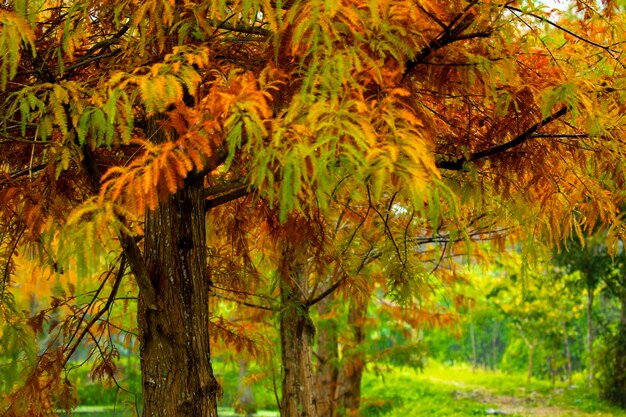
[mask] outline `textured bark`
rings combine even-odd
[[[352,416],[356,415],[360,406],[361,392],[361,381],[365,364],[365,356],[360,348],[365,338],[365,323],[367,312],[367,303],[353,302],[350,306],[348,321],[348,325],[352,332],[352,348],[345,352],[343,364],[340,373],[337,391],[338,407],[347,415]]]
[[[317,405],[318,417],[333,417],[336,407],[336,393],[339,373],[338,364],[339,353],[338,350],[338,328],[336,320],[332,319],[328,319],[322,325],[318,326],[317,333],[318,337],[317,342],[318,348],[317,353],[318,365],[316,375],[316,384],[318,400]],[[332,294],[317,304],[319,316],[322,317],[331,312],[330,305],[333,298]]]
[[[213,375],[210,359],[209,340],[209,313],[208,306],[209,288],[206,275],[205,232],[205,217],[202,179],[188,179],[186,186],[166,201],[161,202],[155,212],[147,212],[145,230],[145,257],[147,274],[154,292],[154,302],[150,304],[146,302],[150,297],[139,296],[139,320],[144,417],[217,417],[216,397],[219,387]]]
[[[315,390],[313,376],[312,353],[312,346],[315,333],[315,328],[310,318],[306,298],[308,291],[308,281],[306,263],[302,253],[295,250],[289,243],[284,242],[280,268],[280,283],[282,310],[280,316],[280,327],[283,371],[282,386],[281,417],[317,417]]]

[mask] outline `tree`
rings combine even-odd
[[[497,298],[497,305],[507,316],[527,349],[527,380],[530,381],[537,366],[537,359],[545,359],[550,377],[554,384],[557,368],[563,368],[567,377],[571,380],[572,364],[568,334],[570,326],[568,322],[576,318],[580,305],[577,295],[568,289],[565,277],[559,277],[556,268],[549,262],[544,261],[525,271],[518,257],[513,257],[512,261],[505,262],[502,273],[508,274],[507,282],[492,292]]]
[[[612,267],[612,261],[606,248],[603,244],[603,236],[597,234],[594,236],[586,236],[585,239],[574,238],[566,244],[566,249],[555,255],[555,261],[572,273],[578,272],[579,279],[574,283],[585,289],[587,297],[586,313],[587,319],[587,327],[588,381],[594,380],[594,354],[593,347],[595,339],[593,317],[595,295],[602,281],[610,274]]]
[[[582,1],[575,2],[583,12],[554,16],[531,2],[509,3],[466,1],[434,2],[348,0],[334,3],[318,1],[184,2],[153,0],[142,3],[69,1],[35,3],[18,0],[0,5],[0,74],[2,133],[0,158],[4,273],[2,307],[9,317],[19,317],[10,301],[12,264],[17,248],[38,247],[41,259],[59,274],[74,268],[82,279],[93,279],[107,258],[113,284],[105,310],[110,308],[128,265],[138,290],[137,312],[142,364],[144,416],[216,415],[217,384],[212,374],[209,344],[210,315],[205,212],[247,194],[277,211],[279,222],[322,220],[337,199],[367,201],[372,208],[393,200],[438,236],[443,226],[452,225],[458,238],[467,238],[474,218],[486,218],[554,244],[599,222],[610,224],[609,243],[613,245],[623,226],[615,211],[623,199],[623,74],[623,11],[611,0],[599,11]],[[5,400],[10,414],[42,415],[72,394],[62,372],[79,341],[45,353],[22,388]],[[293,309],[303,304],[295,288],[304,271],[307,248],[292,245],[295,229],[287,227],[281,251],[282,294]],[[401,263],[389,280],[390,287],[411,289],[412,269]],[[67,328],[86,338],[93,324],[74,313],[64,317]],[[290,413],[311,412],[309,396],[288,407]],[[40,401],[26,405],[18,400],[37,392],[50,394],[32,396]],[[389,235],[403,235],[402,228],[388,231]]]
[[[626,381],[623,376],[626,364],[623,358],[625,353],[623,346],[626,339],[626,303],[624,249],[622,244],[611,253],[605,243],[605,231],[601,230],[583,240],[573,239],[567,246],[567,250],[557,255],[557,261],[567,269],[578,274],[578,280],[574,283],[586,289],[587,297],[587,335],[589,363],[589,379],[594,378],[599,383],[603,396],[621,407],[625,407],[624,396],[626,389]],[[593,347],[594,338],[593,308],[594,295],[598,292],[601,287],[605,287],[604,294],[611,299],[615,300],[617,304],[618,316],[615,321],[608,318],[608,322],[614,321],[608,327],[601,336],[600,352],[594,354]],[[598,372],[595,376],[596,365],[594,361],[594,355],[598,360]]]

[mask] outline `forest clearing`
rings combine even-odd
[[[413,387],[414,392],[406,389],[389,396],[389,401],[402,399],[402,405],[386,413],[372,413],[368,415],[395,416],[409,415],[424,416],[450,416],[454,417],[469,416],[506,415],[516,417],[621,417],[626,415],[624,411],[599,400],[596,393],[581,381],[582,385],[569,385],[560,383],[554,386],[549,381],[539,381],[529,384],[522,374],[505,374],[482,369],[474,370],[468,365],[447,366],[435,364],[417,375],[405,370],[394,374],[387,383],[393,393],[393,387]],[[383,391],[382,386],[378,386],[373,392],[382,396]],[[369,383],[377,385],[381,382],[375,379]]]

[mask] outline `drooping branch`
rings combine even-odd
[[[626,68],[626,64],[624,64],[614,52],[610,46],[600,44],[590,39],[580,35],[562,26],[543,16],[538,15],[531,12],[528,12],[508,4],[504,7],[513,13],[513,14],[518,13],[527,15],[539,20],[552,26],[583,42],[595,47],[603,50],[619,63],[622,67]]]
[[[478,2],[476,0],[472,0],[461,13],[457,14],[447,25],[420,6],[420,9],[426,13],[439,25],[443,27],[443,30],[425,46],[422,50],[418,52],[414,58],[405,63],[405,70],[402,77],[405,78],[420,64],[425,63],[427,58],[433,53],[449,44],[462,40],[488,37],[492,34],[492,30],[462,34],[474,21],[475,15],[467,12]]]
[[[115,299],[120,285],[126,269],[126,257],[122,254],[118,271],[116,275],[114,283],[106,303],[91,319],[83,329],[79,336],[75,339],[73,344],[67,348],[68,354],[65,355],[63,367],[69,361],[85,336],[89,333],[91,328],[100,318],[103,314],[109,310],[112,304]]]
[[[229,297],[227,296],[222,294],[216,293],[215,296],[216,297],[242,305],[248,307],[262,310],[275,312],[276,310],[274,308],[258,304],[248,302],[236,299],[237,298]]]
[[[49,67],[45,60],[43,59],[42,54],[37,51],[34,46],[31,46],[28,42],[23,41],[22,43],[24,50],[29,51],[29,59],[37,77],[40,81],[53,84],[57,81],[54,73]]]
[[[240,188],[246,185],[244,180],[241,178],[234,181],[228,182],[205,188],[204,193],[205,197],[208,198],[215,197],[232,191]]]
[[[109,38],[96,43],[79,58],[76,62],[65,69],[63,78],[67,79],[74,70],[95,61],[111,57],[118,54],[121,50],[107,51],[110,46],[118,44],[121,38],[130,28],[128,23],[120,27],[119,31]],[[96,54],[97,50],[101,53]]]
[[[155,304],[156,294],[153,286],[149,278],[144,259],[138,246],[135,238],[120,230],[117,234],[124,253],[133,274],[141,291],[142,296],[149,307]],[[83,165],[87,173],[95,194],[99,193],[101,173],[96,163],[95,156],[91,150],[86,146],[82,148],[83,156]]]
[[[237,199],[247,195],[251,193],[251,191],[247,185],[245,185],[230,192],[225,194],[219,195],[221,196],[205,201],[205,211],[211,210],[210,209],[229,202]]]
[[[17,171],[13,172],[9,175],[11,179],[15,179],[21,176],[34,173],[43,170],[47,165],[46,163],[42,163],[35,166],[34,166]]]
[[[371,247],[362,258],[359,266],[355,272],[351,274],[344,272],[340,278],[315,297],[311,298],[305,302],[306,307],[310,307],[318,303],[335,291],[346,281],[349,277],[358,275],[366,265],[381,257],[383,252],[378,251],[374,252],[374,247]],[[344,267],[339,267],[342,269]]]
[[[441,169],[459,171],[464,169],[464,165],[467,163],[490,157],[504,152],[522,144],[528,140],[539,136],[535,136],[536,131],[542,127],[558,119],[568,113],[569,109],[567,107],[563,107],[532,126],[512,140],[503,144],[481,151],[475,152],[468,157],[464,157],[451,161],[440,160],[436,162],[437,167]]]
[[[228,22],[224,21],[223,22],[211,21],[210,23],[218,29],[222,29],[226,30],[230,32],[236,32],[240,33],[258,35],[262,37],[267,37],[272,36],[273,32],[267,29],[257,26],[251,26],[245,25],[241,23],[232,24]]]

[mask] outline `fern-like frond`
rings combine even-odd
[[[0,11],[0,90],[5,91],[8,81],[16,76],[18,67],[20,63],[22,50],[26,45],[31,50],[27,51],[34,56],[36,54],[35,43],[36,38],[31,26],[23,17],[16,13],[2,8]]]

